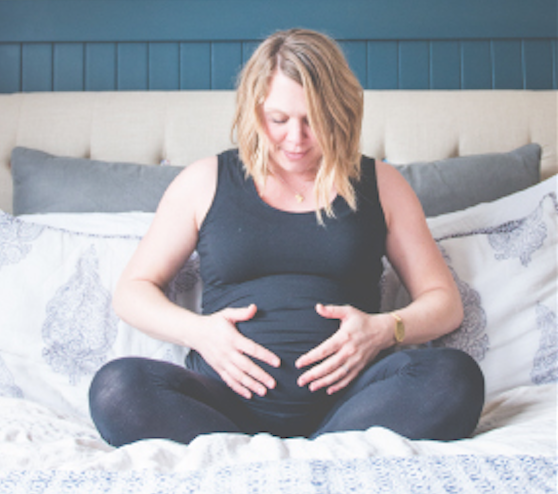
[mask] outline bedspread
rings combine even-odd
[[[299,438],[281,439],[270,435],[216,434],[201,436],[187,446],[164,440],[145,440],[117,449],[105,444],[89,422],[56,413],[41,405],[20,399],[0,398],[0,493],[126,492],[143,493],[230,492],[363,493],[368,492],[556,492],[556,384],[518,388],[500,395],[486,406],[479,426],[473,438],[453,442],[411,441],[380,427],[363,432],[347,432],[325,435],[313,440]]]

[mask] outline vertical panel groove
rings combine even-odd
[[[434,56],[433,52],[434,48],[434,44],[432,40],[430,40],[429,45],[429,71],[428,69],[429,76],[429,89],[433,90],[434,82]]]
[[[183,81],[182,72],[183,68],[182,57],[183,56],[182,43],[178,43],[178,80],[179,90],[182,89],[183,85]]]
[[[429,45],[429,72],[428,70],[429,76],[429,89],[433,89],[433,69],[434,71],[433,62],[433,52],[432,54],[433,48],[433,44],[432,40],[430,40]]]
[[[19,65],[19,73],[20,71],[19,78],[19,91],[23,91],[23,84],[24,70],[23,66],[24,60],[23,47],[23,43],[20,43],[19,60],[20,58]]]
[[[214,50],[214,43],[210,41],[209,50],[210,61],[209,66],[209,88],[212,89],[214,88],[213,77],[213,70]]]
[[[87,59],[86,44],[82,42],[82,57],[83,61],[82,72],[82,84],[83,88],[82,91],[85,91],[86,87],[86,74],[87,68],[86,70],[87,64]]]
[[[115,89],[119,91],[120,85],[120,76],[119,65],[120,44],[122,44],[118,42],[116,43],[115,44],[115,49],[116,53],[115,58]]]
[[[556,62],[555,64],[556,58],[556,40],[554,40],[551,44],[552,62],[551,60],[552,72],[552,84],[554,89],[556,89]]]
[[[151,49],[153,45],[153,43],[147,42],[146,45],[145,61],[146,65],[146,85],[148,90],[151,90],[153,87],[152,77],[150,67],[151,69],[152,54]]]
[[[527,67],[525,63],[525,41],[523,38],[521,41],[521,74],[523,78],[523,89],[527,89]]]
[[[51,67],[51,75],[50,73],[51,78],[51,82],[50,87],[51,87],[51,91],[54,91],[55,87],[54,80],[55,82],[54,76],[55,78],[55,69],[54,65],[55,61],[54,60],[55,56],[54,51],[54,43],[50,43],[50,49],[51,55],[50,53]]]
[[[495,82],[496,78],[495,74],[496,66],[495,68],[494,40],[490,40],[489,43],[490,52],[491,66],[491,89],[495,89]]]
[[[463,81],[464,76],[463,75],[463,41],[460,40],[459,43],[459,89],[463,89],[464,86]]]
[[[398,89],[402,89],[403,87],[403,78],[402,76],[404,72],[402,68],[402,58],[403,60],[402,54],[403,46],[404,46],[402,42],[398,41],[397,44],[397,63],[398,71],[397,73]]]
[[[552,59],[553,75],[553,89],[558,89],[558,39],[554,39],[552,43],[552,55],[553,61]]]
[[[370,87],[370,76],[368,68],[370,64],[369,60],[368,59],[368,52],[369,54],[368,45],[371,44],[367,42],[365,43],[364,44],[364,52],[366,56],[364,63],[364,68],[366,71],[366,78],[364,81],[364,88],[367,89]]]
[[[119,73],[118,69],[119,65],[119,43],[115,43],[114,50],[115,50],[114,69],[114,79],[115,89],[117,89],[119,85]]]

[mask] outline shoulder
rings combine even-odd
[[[160,204],[159,209],[170,211],[183,215],[191,212],[197,223],[200,224],[210,206],[214,196],[216,188],[218,171],[218,156],[212,156],[195,161],[186,167],[175,179],[170,185],[166,191]]]
[[[385,162],[379,160],[375,160],[375,167],[378,183],[385,187],[396,186],[400,186],[407,183],[405,179],[395,167]]]
[[[406,215],[410,217],[423,216],[422,207],[414,191],[407,181],[395,167],[382,161],[376,160],[376,173],[379,195],[388,226],[394,216]]]
[[[217,156],[213,156],[201,159],[185,167],[170,185],[164,195],[169,196],[175,200],[187,200],[183,192],[195,193],[205,190],[208,185],[215,181],[217,176],[218,160]]]

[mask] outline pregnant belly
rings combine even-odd
[[[277,386],[268,392],[265,397],[253,396],[248,405],[259,413],[285,417],[295,417],[317,412],[316,407],[324,406],[328,398],[323,390],[312,393],[306,387],[298,387],[297,379],[306,369],[297,369],[294,364],[298,357],[315,347],[335,333],[339,326],[339,321],[321,317],[315,310],[316,303],[331,304],[341,304],[346,303],[337,284],[323,278],[282,275],[262,280],[255,280],[244,284],[222,298],[221,303],[226,299],[226,304],[216,310],[226,307],[245,307],[255,302],[259,310],[253,319],[236,325],[242,334],[275,353],[281,360],[280,368],[273,368],[257,360],[254,361],[276,379]],[[196,370],[216,375],[205,362],[201,363],[199,359],[195,366]]]

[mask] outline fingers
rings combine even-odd
[[[355,353],[352,346],[347,344],[350,339],[348,335],[343,333],[338,332],[320,345],[298,359],[295,365],[300,368],[317,363],[313,367],[299,377],[297,383],[300,387],[308,385],[311,392],[333,384],[345,379],[350,373],[351,379],[357,374],[352,371],[351,357]]]
[[[240,366],[230,366],[228,369],[221,372],[221,376],[228,386],[240,395],[247,399],[251,398],[253,392],[260,396],[265,396],[268,390],[275,388],[275,381],[268,375],[256,366],[252,368],[247,367],[244,371]],[[252,376],[251,372],[257,375]]]
[[[343,346],[342,336],[337,333],[326,340],[319,345],[297,359],[295,363],[295,366],[300,369],[321,361],[338,351]]]
[[[359,322],[360,312],[349,306],[322,305],[318,304],[315,309],[320,316],[331,319],[339,319],[341,323],[339,329],[336,333],[316,347],[300,357],[295,363],[297,368],[313,366],[299,377],[297,382],[300,387],[308,385],[308,389],[313,392],[323,388],[327,388],[327,393],[332,394],[347,386],[358,374],[363,365],[362,355],[359,355],[358,332],[354,330],[362,325]]]
[[[273,367],[279,367],[280,363],[279,357],[266,348],[258,344],[252,340],[241,335],[240,334],[237,343],[237,350],[244,354],[257,359]]]
[[[297,368],[302,368],[320,361],[337,352],[348,340],[347,334],[338,332],[313,349],[298,358],[295,364]],[[316,304],[316,310],[319,315],[326,318],[344,320],[350,313],[350,306],[335,306],[331,305],[325,306],[322,304]]]
[[[234,377],[242,388],[249,392],[241,395],[251,398],[251,396],[246,396],[251,390],[260,396],[266,395],[268,389],[273,389],[276,385],[275,380],[259,366],[254,363],[249,357],[255,358],[273,367],[280,367],[280,359],[273,353],[264,347],[245,337],[240,335],[237,348],[240,353],[238,357],[241,357],[234,368],[236,372]]]
[[[351,337],[348,332],[338,331],[337,332],[317,346],[305,354],[298,358],[295,364],[297,368],[303,368],[321,361],[334,354],[340,350],[350,341]]]
[[[351,364],[351,360],[339,354],[336,354],[315,366],[300,376],[297,382],[300,387],[308,385],[308,389],[313,392],[326,387],[328,394],[335,392],[344,387],[358,374],[358,365]]]
[[[255,304],[251,304],[247,307],[235,308],[227,308],[222,311],[224,317],[230,322],[234,324],[238,322],[243,322],[253,318],[257,312],[257,307]]]
[[[229,387],[242,396],[248,399],[252,398],[252,392],[263,397],[269,389],[273,389],[276,385],[275,379],[256,364],[245,354],[240,351],[229,352],[229,354],[215,365],[215,369]]]
[[[247,307],[224,309],[221,313],[222,317],[230,324],[230,328],[235,330],[229,333],[229,350],[225,350],[215,362],[214,367],[228,386],[240,395],[248,399],[252,398],[252,392],[263,397],[269,389],[273,389],[276,385],[275,380],[251,359],[253,358],[259,360],[273,367],[279,367],[281,363],[279,357],[264,347],[239,333],[236,327],[236,323],[250,320],[258,312],[255,303]]]
[[[334,319],[344,319],[348,314],[350,310],[350,306],[340,306],[330,305],[316,304],[316,310],[319,315],[325,318]]]
[[[326,391],[329,395],[333,394],[343,389],[347,386],[354,380],[358,373],[356,372],[347,372],[344,378],[341,379],[331,386],[328,387]],[[328,385],[324,383],[324,387]]]
[[[236,340],[236,349],[242,353],[248,355],[268,364],[273,367],[278,367],[280,364],[280,359],[273,353],[264,347],[238,333],[238,336]],[[250,320],[257,314],[257,307],[254,303],[249,306],[241,308],[228,308],[222,311],[223,315],[231,324],[236,325],[236,323]]]

